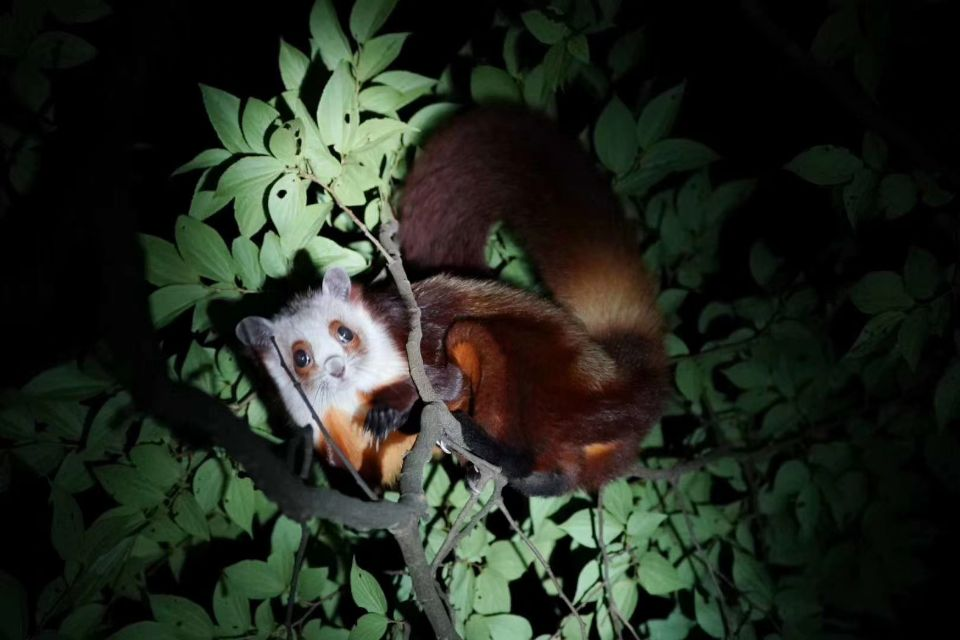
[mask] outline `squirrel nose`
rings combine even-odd
[[[345,363],[343,358],[339,356],[330,356],[324,363],[324,369],[328,374],[338,378],[343,376],[345,368]]]

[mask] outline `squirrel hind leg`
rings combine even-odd
[[[565,494],[576,487],[566,473],[559,472],[533,471],[533,458],[530,454],[505,446],[492,438],[468,415],[462,412],[452,413],[460,424],[464,442],[472,453],[499,467],[511,486],[527,496],[552,496]]]
[[[500,468],[504,476],[511,480],[529,475],[532,471],[533,459],[531,455],[500,443],[486,433],[480,425],[465,413],[458,411],[451,414],[457,419],[461,426],[461,432],[467,449],[484,460]]]

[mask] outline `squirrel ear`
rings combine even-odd
[[[338,267],[334,267],[325,272],[322,285],[322,293],[345,301],[349,298],[351,287],[350,279],[346,271]]]
[[[263,317],[253,316],[245,318],[238,323],[235,329],[236,337],[246,346],[258,350],[266,347],[269,343],[274,334],[274,329],[272,323]]]

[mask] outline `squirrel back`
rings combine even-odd
[[[501,221],[518,236],[554,300],[573,313],[584,324],[590,337],[599,342],[622,367],[647,369],[662,358],[661,321],[656,305],[656,290],[643,262],[636,231],[626,219],[607,179],[598,173],[591,158],[571,139],[561,134],[550,121],[522,109],[482,108],[454,118],[430,138],[427,146],[417,159],[402,191],[400,237],[405,261],[419,270],[490,276],[483,253],[492,224]]]

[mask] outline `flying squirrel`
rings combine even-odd
[[[634,229],[624,218],[607,180],[598,173],[590,157],[544,118],[518,109],[484,107],[455,117],[431,137],[415,161],[400,197],[400,244],[405,265],[419,272],[440,273],[411,285],[421,312],[423,358],[430,381],[461,425],[465,443],[473,453],[500,467],[510,485],[528,495],[559,495],[580,487],[591,491],[626,472],[636,460],[640,442],[659,417],[666,386],[666,363],[655,287],[644,266]],[[397,291],[353,285],[342,269],[327,270],[320,290],[298,297],[272,319],[249,316],[236,325],[237,338],[255,352],[273,380],[294,423],[313,424],[310,412],[279,362],[272,336],[333,439],[365,479],[390,486],[417,436],[402,429],[419,399],[404,356],[409,316]],[[552,300],[495,281],[484,259],[488,234],[499,220],[519,238]],[[331,466],[340,463],[314,424],[315,447]],[[459,277],[463,272],[487,279]]]

